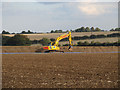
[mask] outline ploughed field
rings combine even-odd
[[[65,33],[43,33],[41,34],[22,34],[25,35],[31,40],[39,40],[43,38],[44,37],[48,38],[49,39],[54,38],[55,39],[61,35]],[[98,38],[94,39],[78,40],[73,40],[73,43],[76,44],[78,43],[76,42],[82,41],[80,42],[85,42],[86,41],[90,43],[91,41],[104,43],[105,42],[112,42],[110,43],[117,42],[118,41],[118,37],[109,37],[107,38],[99,38],[97,39]],[[84,36],[97,35],[102,35],[100,34],[106,35],[116,33],[118,33],[118,31],[107,31],[105,32],[72,32],[72,37],[79,36],[80,37]],[[63,41],[58,43],[61,45],[70,43],[67,41]],[[9,36],[10,37],[14,36],[14,34],[2,34],[5,36]],[[32,45],[36,45],[38,44],[34,44]]]
[[[78,47],[80,46],[76,47],[78,46],[73,46],[73,52],[107,52],[118,51],[118,47],[114,46],[110,46],[106,47],[102,46],[91,46],[85,47],[87,46],[82,46]],[[2,52],[4,53],[8,53],[23,52],[34,52],[39,51],[39,49],[43,48],[40,46],[2,46]],[[61,50],[67,52],[69,52],[68,48],[70,47],[68,46],[64,46],[60,47]]]
[[[22,34],[28,36],[29,39],[32,40],[39,40],[43,38],[43,37],[50,38],[48,39],[52,38],[56,38],[65,33],[44,33],[40,34]],[[104,34],[105,35],[114,33],[118,33],[118,31],[108,31],[106,32],[72,32],[72,37],[79,36],[84,36],[97,35]],[[14,36],[14,34],[2,34],[5,36],[9,36],[10,37]]]
[[[46,54],[42,53],[44,54],[3,54],[2,57],[2,87],[5,88],[117,88],[118,86],[118,54],[116,53],[50,53]],[[118,47],[75,47],[74,51],[81,51],[81,50],[90,52],[90,50],[97,51],[117,51]],[[5,52],[5,47],[3,47],[3,52]],[[12,49],[13,51],[13,46]],[[7,52],[10,50],[6,51]]]

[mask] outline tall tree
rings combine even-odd
[[[55,30],[55,33],[58,33],[58,30]]]
[[[120,28],[116,28],[115,31],[120,31]]]
[[[51,29],[51,33],[54,33],[53,29],[52,31]]]
[[[88,32],[90,32],[90,28],[88,27],[86,27],[85,31]]]
[[[28,34],[32,33],[34,33],[29,30],[28,31]]]
[[[96,31],[100,31],[102,30],[97,27],[95,30]]]
[[[22,31],[21,34],[26,34],[28,32]]]
[[[57,31],[60,33],[62,33],[62,30]]]
[[[91,29],[91,32],[94,32],[95,28],[94,30],[94,27],[91,27],[90,31]]]
[[[2,34],[10,34],[10,33],[4,30],[3,29]]]
[[[85,32],[85,28],[83,27],[81,27],[80,30],[81,32]]]
[[[114,31],[113,27],[110,31]]]

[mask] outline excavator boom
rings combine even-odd
[[[43,47],[44,50],[53,51],[59,51],[61,49],[57,46],[59,45],[59,41],[67,37],[68,37],[69,41],[69,50],[71,50],[72,43],[71,32],[69,30],[69,32],[60,36],[53,42],[51,42],[49,46],[47,46]]]

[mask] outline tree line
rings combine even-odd
[[[80,27],[82,28],[78,28],[74,30],[71,30],[69,31],[73,32],[93,32],[106,31],[104,30],[99,29],[101,28],[95,27],[97,28],[91,27],[92,28],[86,27]],[[15,32],[11,33],[5,30],[4,31],[3,29],[2,34],[33,34],[37,32],[33,32],[29,30],[27,31],[23,31],[19,33],[13,33]],[[52,30],[49,32],[46,33],[64,33],[68,32],[69,30],[63,31],[64,30]],[[114,28],[108,31],[120,31],[120,28],[115,28],[114,30]]]
[[[15,36],[11,37],[6,36],[2,36],[2,46],[28,46],[32,44],[40,44],[44,46],[49,44],[51,41],[51,40],[47,38],[43,38],[40,40],[28,40],[30,39],[26,37],[28,36],[17,34]],[[73,46],[120,46],[120,40],[117,42],[112,43],[108,42],[103,43],[91,41],[93,42],[90,43],[86,41],[84,42],[80,42],[80,41],[76,43],[78,44]],[[68,44],[64,44],[63,46],[68,46]]]
[[[120,40],[116,41],[118,42],[110,42],[112,43],[108,42],[104,42],[104,43],[99,42],[95,42],[93,41],[90,43],[86,41],[84,42],[77,42],[77,46],[120,46]]]
[[[72,40],[79,40],[92,39],[104,38],[115,37],[120,37],[120,33],[111,33],[113,34],[103,35],[105,34],[96,35],[84,36],[76,36],[72,37]],[[68,41],[68,38],[65,38],[60,41]],[[52,38],[49,40],[53,41],[56,39]]]
[[[106,31],[104,30],[99,29],[101,28],[95,27],[97,28],[91,27],[92,28],[86,27],[80,27],[82,28],[78,28],[74,30],[69,30],[72,32],[95,32]],[[64,33],[69,31],[67,30],[68,31],[58,30],[51,30],[50,34],[51,33]],[[117,28],[109,30],[110,31],[120,31],[120,28]]]
[[[16,33],[19,34],[32,34],[37,32],[32,32],[29,30],[27,31],[23,31],[20,33]],[[4,31],[3,29],[2,34],[17,34],[15,33],[11,33],[5,30]]]
[[[120,28],[114,28],[116,29],[112,29],[109,31],[120,31]]]
[[[90,43],[86,41],[84,42],[77,42],[77,44],[72,46],[120,46],[120,40],[117,41],[119,42],[111,42],[113,43],[107,42],[103,42],[105,43],[91,41]],[[65,44],[62,46],[69,46],[69,44]]]
[[[28,36],[17,34],[16,35],[12,37],[6,36],[2,36],[2,46],[26,46],[31,45],[31,40],[30,42],[29,38],[26,37]]]
[[[17,34],[12,37],[6,36],[2,36],[2,46],[29,46],[33,44],[40,44],[44,46],[49,44],[51,41],[51,40],[47,38],[43,38],[40,40],[31,40],[25,35]]]

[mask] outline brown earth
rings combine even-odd
[[[117,88],[118,86],[118,54],[111,54],[113,53],[105,54],[100,53],[94,54],[89,54],[91,53],[85,54],[73,54],[57,53],[52,54],[54,53],[50,54],[28,54],[22,55],[24,54],[10,55],[3,55],[2,58],[2,87],[5,88]]]
[[[89,53],[80,53],[76,54],[59,53],[50,53],[48,54],[17,54],[7,55],[3,54],[2,57],[2,87],[5,88],[117,88],[118,86],[118,54],[116,53],[93,53],[95,54]],[[73,47],[74,51],[79,52],[98,52],[105,51],[103,52],[112,51],[118,51],[118,47]],[[18,46],[19,47],[10,46],[8,47],[1,47],[3,48],[3,52],[31,52],[29,51],[33,52],[36,51],[34,50],[40,48],[38,47],[28,47]],[[66,47],[61,47],[62,49],[67,50]]]
[[[101,46],[97,46],[99,47],[95,46],[91,47],[92,46],[86,47],[87,46],[75,47],[74,45],[73,50],[73,52],[105,52],[118,51],[118,47],[114,46],[105,47]],[[4,53],[17,52],[34,52],[40,49],[41,48],[43,47],[37,46],[2,46],[2,52]],[[70,52],[68,50],[68,47],[60,47],[61,50],[66,52]]]

